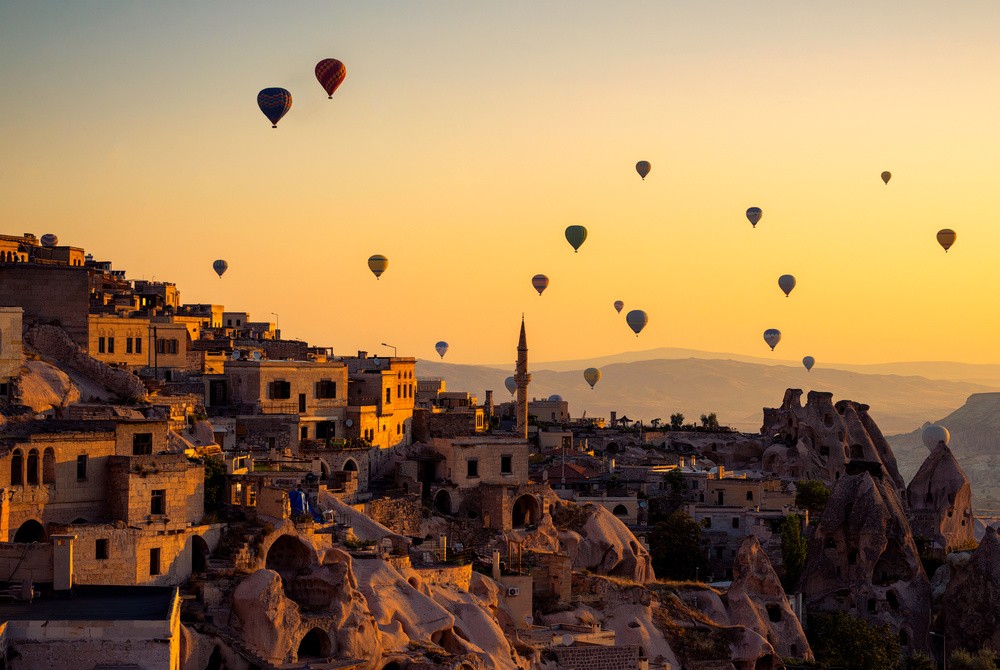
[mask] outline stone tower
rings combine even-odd
[[[524,318],[522,314],[522,322],[517,350],[518,354],[514,376],[517,388],[516,395],[516,431],[519,436],[526,439],[528,435],[528,385],[531,380],[531,376],[528,372],[527,361],[527,349]]]

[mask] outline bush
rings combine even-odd
[[[822,665],[840,667],[850,670],[898,670],[901,665],[901,646],[897,636],[888,625],[875,625],[842,612],[834,614],[817,614],[809,617],[809,641],[817,661]]]
[[[708,576],[709,564],[701,545],[701,528],[696,521],[682,510],[677,510],[663,521],[656,524],[649,538],[650,550],[654,571],[659,579],[679,580],[704,579]]]
[[[795,505],[800,509],[805,509],[809,511],[811,517],[818,517],[825,507],[831,494],[831,490],[821,481],[817,480],[801,480],[796,483],[796,488]]]
[[[953,670],[996,670],[996,666],[997,654],[990,649],[982,648],[975,655],[963,649],[959,649],[952,652],[949,657],[948,662],[949,667]]]

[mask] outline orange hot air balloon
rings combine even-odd
[[[955,242],[957,238],[957,234],[954,230],[948,229],[941,229],[936,236],[938,242],[943,248],[947,252],[949,249]]]
[[[327,58],[316,64],[315,71],[316,78],[327,93],[328,97],[332,99],[332,95],[343,82],[346,76],[346,67],[341,61],[331,58]]]

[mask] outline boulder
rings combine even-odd
[[[899,634],[904,651],[927,651],[929,647],[929,615],[931,604],[931,589],[894,483],[877,464],[866,462],[863,467],[853,463],[835,485],[830,498],[808,543],[807,558],[800,582],[807,612],[845,612],[877,624],[887,624]]]
[[[290,660],[299,643],[299,629],[302,623],[297,604],[284,596],[281,576],[273,570],[264,569],[252,573],[238,585],[233,594],[233,611],[239,618],[239,632],[243,643],[263,658],[276,664],[280,664]]]
[[[567,554],[573,562],[573,568],[588,570],[598,574],[615,576],[642,583],[655,581],[650,555],[625,524],[604,507],[596,505],[585,505],[589,514],[579,533],[569,530],[559,532],[561,552]]]
[[[726,595],[730,623],[753,629],[767,640],[782,657],[813,661],[813,655],[799,620],[789,604],[780,581],[768,557],[756,537],[750,536],[742,543],[735,560],[733,569],[734,579]]]
[[[997,530],[991,527],[986,530],[978,548],[971,554],[966,565],[955,569],[947,585],[941,608],[944,630],[949,648],[963,647],[972,650],[988,647],[1000,653],[1000,541]]]
[[[941,557],[956,548],[974,543],[975,522],[972,510],[972,494],[970,482],[948,446],[941,442],[933,449],[907,487],[908,514],[913,534],[919,547]]]

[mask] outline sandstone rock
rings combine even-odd
[[[765,409],[761,434],[776,441],[763,453],[762,465],[765,471],[788,477],[819,479],[832,483],[846,471],[846,465],[854,459],[882,464],[885,473],[900,495],[904,489],[904,483],[898,471],[896,460],[888,443],[868,413],[869,406],[843,399],[834,405],[831,393],[809,391],[805,407],[801,405],[802,389],[787,389],[780,408]]]
[[[908,513],[913,534],[918,544],[938,555],[943,555],[955,548],[972,543],[974,539],[974,519],[972,511],[972,495],[970,482],[949,448],[943,443],[939,443],[931,452],[907,487],[906,494],[909,506]]]
[[[486,667],[502,670],[517,670],[519,664],[513,660],[517,657],[496,619],[492,616],[489,606],[471,593],[452,587],[430,586],[433,600],[450,612],[455,619],[454,636],[446,639],[442,645],[452,653],[459,654],[471,654],[478,657]]]
[[[899,633],[905,651],[927,651],[929,643],[929,615],[931,603],[931,589],[894,484],[882,471],[881,466],[870,463],[850,466],[834,487],[830,499],[808,544],[808,554],[801,581],[806,610],[810,612],[846,612],[877,624],[886,624]]]
[[[58,368],[44,361],[28,360],[22,369],[21,375],[15,379],[12,391],[11,404],[24,406],[37,413],[57,408],[63,408],[80,400],[80,393],[67,374]]]
[[[251,664],[225,642],[217,637],[202,634],[181,624],[180,649],[181,670],[203,670],[209,667],[220,667],[235,670],[251,670]]]
[[[649,554],[623,522],[602,506],[585,505],[590,513],[580,533],[565,530],[559,533],[561,551],[570,556],[574,568],[588,570],[601,574],[615,576],[642,583],[649,582],[655,579]]]
[[[290,660],[300,641],[298,633],[301,623],[298,605],[284,596],[281,577],[276,571],[264,569],[251,574],[238,585],[233,595],[233,608],[240,621],[239,629],[243,643],[257,652],[261,657],[277,664]]]
[[[800,622],[790,606],[780,581],[767,556],[756,537],[750,536],[741,545],[734,564],[734,580],[726,595],[731,624],[743,625],[755,631],[765,638],[782,657],[812,660],[813,656]]]
[[[966,566],[955,570],[950,579],[943,599],[941,616],[944,624],[944,632],[950,648],[963,647],[974,651],[985,646],[1000,652],[1000,539],[995,528],[988,528],[979,546],[971,555]]]

